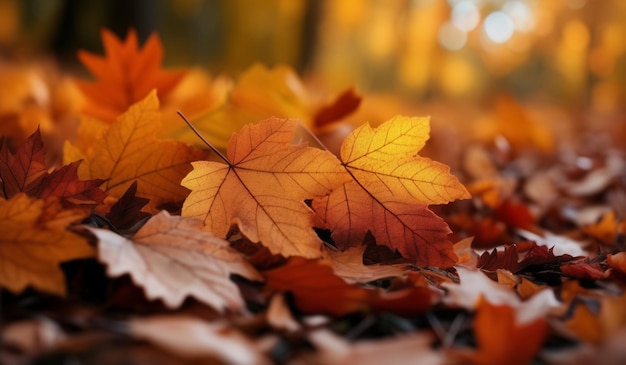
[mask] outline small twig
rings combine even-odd
[[[205,144],[215,153],[225,162],[230,165],[230,161],[216,148],[202,136],[202,135],[195,127],[186,117],[181,111],[177,111],[177,113],[191,129],[200,139],[204,144]]]

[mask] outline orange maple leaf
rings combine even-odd
[[[322,218],[332,233],[333,239],[341,249],[361,243],[369,229],[376,238],[377,242],[399,252],[409,258],[415,259],[418,265],[448,267],[457,262],[452,243],[446,238],[451,231],[446,223],[428,208],[427,204],[444,204],[456,199],[468,198],[469,194],[462,184],[450,174],[448,166],[417,155],[418,151],[424,146],[429,134],[428,118],[396,117],[374,129],[367,125],[360,126],[344,140],[341,149],[341,157],[344,173],[348,175],[348,182],[328,196],[313,200],[313,208]]]
[[[312,227],[315,215],[304,200],[327,194],[344,181],[337,178],[341,176],[341,167],[336,157],[326,151],[291,143],[298,123],[294,120],[271,118],[256,125],[247,125],[230,139],[224,163],[203,161],[193,163],[194,168],[181,183],[192,192],[185,201],[182,210],[182,215],[201,218],[208,230],[224,238],[233,225],[237,225],[243,234],[253,242],[261,242],[274,253],[287,256],[298,255],[308,257],[320,257],[320,242]]]
[[[61,262],[79,258],[94,256],[94,251],[83,238],[66,230],[70,222],[77,221],[85,217],[82,212],[65,210],[56,215],[50,216],[44,209],[47,203],[42,200],[29,197],[23,193],[18,193],[8,200],[0,198],[0,285],[17,294],[30,286],[36,289],[63,296],[66,292],[64,275],[59,266]]]
[[[546,320],[540,317],[526,323],[521,323],[516,317],[516,309],[507,305],[495,305],[481,298],[477,306],[477,312],[474,321],[474,330],[479,350],[470,357],[470,362],[474,364],[488,365],[509,364],[522,365],[530,363],[541,347],[548,333],[548,325]]]
[[[134,181],[138,182],[137,195],[150,199],[152,208],[164,203],[181,201],[188,195],[188,190],[180,185],[180,181],[191,169],[191,162],[206,157],[206,153],[183,143],[175,141],[159,141],[155,136],[160,126],[159,101],[154,90],[143,100],[135,104],[114,123],[103,129],[96,141],[77,141],[77,145],[90,146],[87,150],[81,150],[66,141],[64,149],[64,158],[66,162],[85,159],[79,170],[79,177],[87,179],[105,179],[102,189],[113,197],[120,198]]]
[[[143,46],[139,48],[137,35],[134,29],[129,30],[124,41],[120,40],[110,30],[102,29],[101,34],[104,45],[106,56],[102,57],[82,50],[78,52],[78,57],[83,64],[97,78],[96,82],[79,81],[77,85],[87,98],[88,102],[84,112],[89,115],[108,122],[112,122],[132,105],[146,97],[151,90],[157,89],[160,99],[164,101],[185,75],[183,71],[166,71],[161,68],[161,64],[163,56],[163,48],[157,33],[151,34]]]

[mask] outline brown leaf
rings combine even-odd
[[[160,299],[170,308],[178,308],[187,296],[191,296],[221,311],[228,310],[244,310],[244,303],[236,286],[230,279],[230,274],[238,274],[252,280],[262,279],[254,268],[229,246],[228,242],[216,237],[210,233],[201,231],[202,223],[194,219],[172,216],[163,211],[149,220],[134,236],[131,240],[104,229],[90,229],[98,239],[99,259],[108,266],[108,274],[115,277],[128,274],[132,277],[136,284],[144,288],[146,295],[149,299]]]
[[[78,168],[82,161],[76,161],[55,170],[43,178],[41,182],[41,189],[38,195],[43,199],[51,197],[55,197],[59,199],[64,207],[72,207],[78,205],[95,205],[102,204],[107,194],[98,187],[105,181],[101,179],[83,180],[78,179]]]
[[[129,187],[119,200],[112,205],[106,216],[110,223],[117,229],[129,229],[137,223],[151,216],[149,213],[140,210],[149,203],[149,199],[142,198],[136,196],[137,188],[137,183],[135,180]]]
[[[19,193],[24,192],[33,195],[41,181],[47,173],[47,169],[45,161],[45,151],[39,128],[13,153],[9,149],[7,138],[0,138],[0,179],[2,183],[3,195],[7,200]]]

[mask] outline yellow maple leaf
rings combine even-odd
[[[38,290],[63,296],[66,292],[64,275],[59,266],[62,262],[78,258],[90,257],[94,255],[94,251],[83,238],[66,230],[70,223],[84,218],[84,214],[79,211],[65,210],[58,214],[50,216],[48,210],[44,210],[46,204],[44,200],[31,198],[22,192],[8,200],[0,199],[0,285],[17,294],[30,286]]]
[[[273,116],[281,118],[298,118],[306,125],[310,125],[313,110],[306,90],[295,72],[286,66],[277,66],[271,70],[257,63],[244,72],[239,78],[236,85],[229,93],[228,102],[220,107],[194,119],[194,125],[207,139],[214,146],[219,149],[225,149],[230,136],[247,124],[256,122]],[[172,131],[170,135],[178,139],[190,142],[196,140],[195,135],[185,125],[178,131]],[[181,110],[186,113],[185,109]]]
[[[227,163],[203,161],[193,163],[194,168],[181,183],[192,191],[183,204],[182,215],[200,218],[205,223],[205,228],[220,237],[225,237],[233,225],[237,225],[243,234],[254,242],[263,242],[274,254],[320,257],[320,241],[312,228],[314,214],[305,203],[306,199],[327,194],[341,182],[341,167],[336,157],[326,151],[300,145],[291,144],[297,124],[296,120],[271,118],[256,125],[247,125],[231,138],[225,159]]]
[[[87,143],[78,141],[77,145],[90,146],[84,151],[66,142],[64,154],[64,161],[85,160],[79,170],[79,176],[83,179],[103,179],[107,181],[100,187],[111,196],[119,198],[134,181],[138,182],[137,195],[150,199],[152,208],[166,202],[182,201],[188,194],[188,190],[180,185],[180,181],[191,169],[190,162],[201,159],[207,155],[203,152],[178,141],[159,141],[155,136],[160,126],[159,101],[154,90],[143,100],[134,105],[115,122],[107,128],[102,128],[98,138]]]
[[[457,199],[469,198],[469,194],[462,184],[450,174],[448,166],[417,155],[418,151],[424,146],[429,134],[429,118],[395,117],[374,129],[367,125],[360,126],[344,140],[341,149],[341,158],[344,171],[349,177],[347,182],[328,196],[313,200],[313,208],[322,217],[334,240],[341,249],[361,243],[368,229],[376,238],[378,243],[397,250],[407,257],[416,259],[417,264],[425,266],[452,266],[456,259],[452,243],[446,240],[450,230],[444,221],[427,208],[427,204],[442,204]]]

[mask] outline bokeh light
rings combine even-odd
[[[499,44],[507,42],[513,36],[514,28],[513,20],[505,13],[501,11],[494,11],[485,18],[484,25],[484,30],[488,39],[493,42]]]

